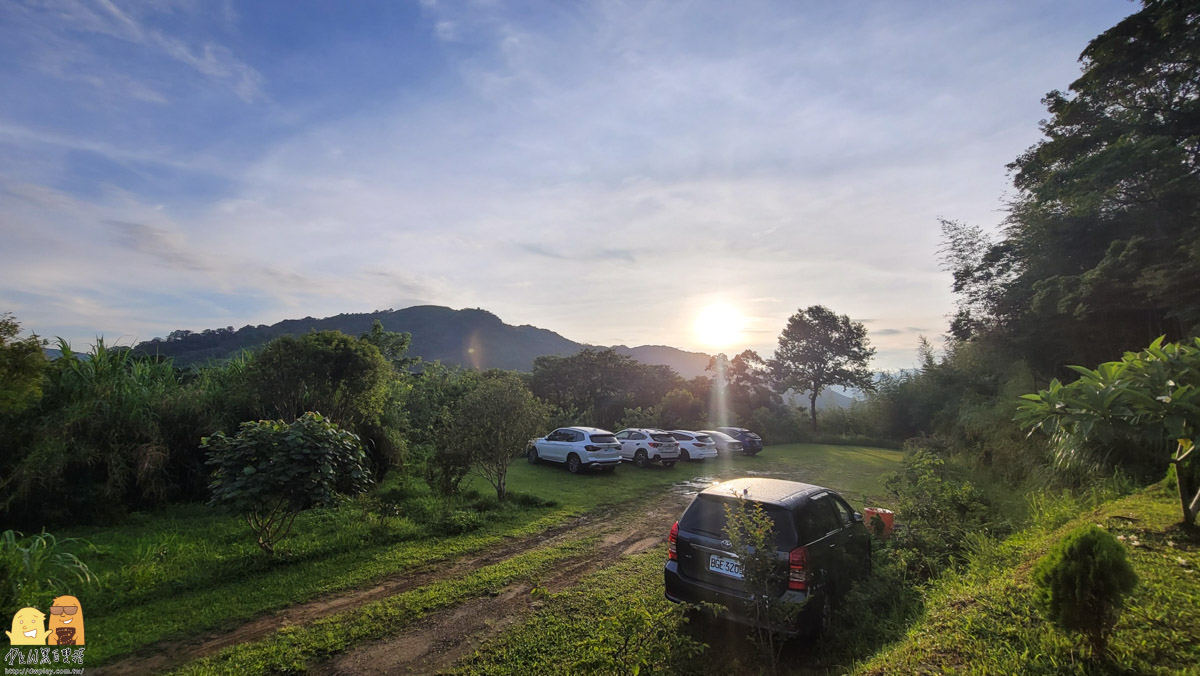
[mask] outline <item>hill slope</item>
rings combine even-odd
[[[1157,486],[1109,503],[1057,527],[1045,527],[1023,532],[976,556],[967,572],[943,580],[930,597],[924,618],[910,630],[906,638],[861,667],[860,674],[971,672],[1004,674],[1011,673],[1196,673],[1200,666],[1200,533],[1186,531],[1179,525],[1180,507],[1173,491]],[[1040,617],[1033,605],[1032,566],[1065,533],[1088,522],[1097,524],[1125,540],[1139,581],[1111,638],[1110,657],[1089,661],[1080,659],[1076,640]]]

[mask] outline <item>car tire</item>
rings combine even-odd
[[[680,455],[680,461],[685,462],[691,460],[690,454],[685,450],[681,450]]]
[[[531,446],[527,451],[527,460],[529,464],[534,465],[539,464],[540,460],[537,450],[535,446]]]
[[[668,469],[672,468],[676,465],[676,461],[665,461],[663,462],[662,463],[663,467]]]
[[[633,461],[636,466],[640,468],[646,468],[650,463],[648,455],[644,450],[639,449],[634,456]]]
[[[571,453],[567,459],[567,468],[570,473],[577,474],[581,472],[583,468],[581,461],[577,454]]]

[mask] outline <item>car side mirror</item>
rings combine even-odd
[[[858,523],[863,523],[864,519],[862,514],[858,512],[854,512],[853,515],[854,521]]]

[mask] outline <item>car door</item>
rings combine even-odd
[[[635,431],[630,433],[629,439],[622,444],[622,454],[625,459],[633,459],[639,449],[644,448],[647,438],[647,434]]]
[[[831,493],[828,498],[843,527],[839,534],[845,554],[845,566],[844,570],[850,573],[856,578],[866,574],[869,570],[870,542],[868,531],[854,517],[855,512],[846,501],[839,496]]]
[[[615,435],[615,437],[620,444],[619,452],[622,458],[628,458],[633,456],[626,454],[626,445],[630,437],[631,433],[629,430],[622,430]]]
[[[559,462],[563,462],[565,458],[563,439],[567,430],[557,429],[545,438],[545,452],[543,455],[546,459]],[[541,453],[541,447],[539,447],[539,453]]]
[[[839,548],[841,544],[839,535],[842,529],[841,525],[832,507],[826,498],[828,494],[820,494],[799,507],[794,514],[801,540],[806,542],[807,555],[810,574],[814,576],[814,591],[820,588],[827,592],[841,587],[838,567],[842,562]]]

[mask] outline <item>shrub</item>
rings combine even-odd
[[[636,598],[630,603],[620,603],[597,624],[580,646],[588,657],[576,663],[573,670],[580,673],[627,674],[652,673],[671,673],[678,669],[679,665],[701,654],[708,647],[689,636],[684,630],[686,606],[672,604],[649,606],[644,599]]]
[[[0,615],[7,616],[18,608],[26,606],[39,606],[51,596],[71,592],[72,584],[89,585],[96,580],[87,565],[74,554],[66,551],[66,546],[77,543],[88,544],[71,538],[59,539],[53,535],[45,532],[25,538],[18,532],[7,530],[0,534]]]
[[[214,467],[211,504],[224,506],[242,515],[258,537],[258,545],[269,554],[274,553],[274,545],[289,533],[296,515],[304,509],[334,504],[339,494],[355,494],[363,492],[372,483],[365,467],[365,454],[357,436],[342,430],[318,414],[309,412],[289,424],[277,419],[243,423],[233,439],[221,433],[202,439],[202,446],[209,451],[208,464]]]
[[[1095,655],[1104,651],[1108,636],[1116,622],[1123,599],[1136,585],[1137,577],[1126,557],[1124,546],[1110,534],[1095,525],[1089,524],[1073,531],[1056,544],[1034,567],[1035,602],[1049,618],[1064,629],[1080,632],[1088,639]]]
[[[482,517],[478,513],[464,510],[455,510],[450,512],[439,522],[438,529],[442,534],[449,535],[458,535],[473,531],[479,528],[483,523]]]

